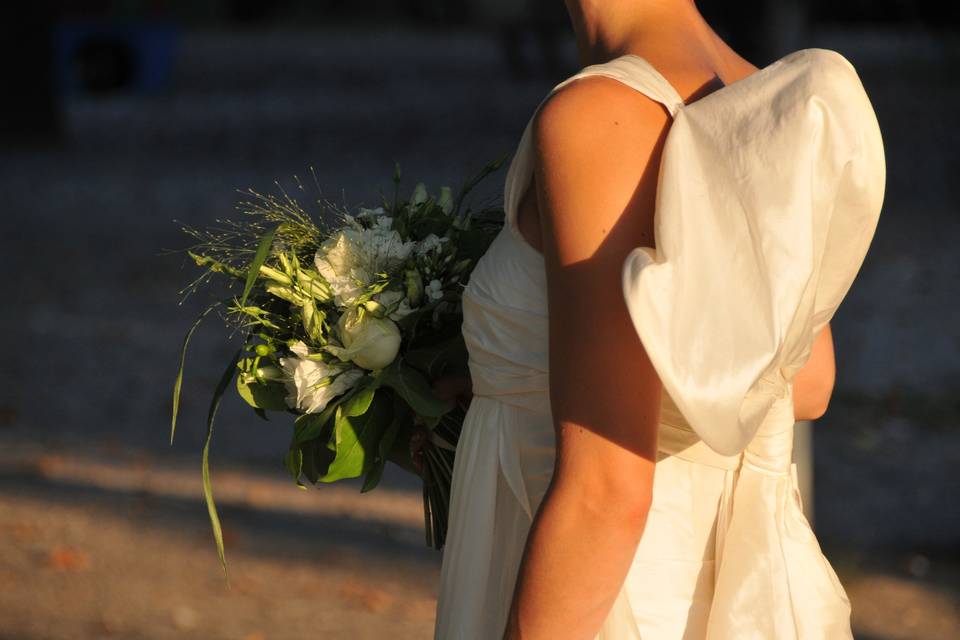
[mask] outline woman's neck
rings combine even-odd
[[[578,46],[580,67],[604,62],[624,54],[654,49],[680,51],[698,45],[713,46],[713,32],[700,14],[693,0],[565,0]]]

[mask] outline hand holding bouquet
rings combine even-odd
[[[242,288],[240,294],[216,301],[203,311],[185,337],[174,387],[171,443],[175,432],[187,345],[198,324],[214,309],[225,309],[224,322],[244,333],[243,343],[230,360],[214,393],[207,419],[207,438],[201,455],[204,492],[221,562],[225,564],[221,531],[210,483],[209,451],[214,415],[229,385],[265,420],[269,410],[295,415],[285,464],[298,486],[360,477],[363,493],[376,487],[388,461],[422,477],[427,544],[440,549],[444,543],[453,461],[469,391],[466,351],[461,332],[461,292],[474,266],[503,224],[503,210],[490,207],[473,212],[462,203],[468,192],[503,163],[503,158],[485,166],[456,196],[445,186],[433,197],[420,182],[407,200],[399,200],[400,171],[396,167],[392,203],[381,195],[381,207],[361,209],[354,215],[321,200],[326,217],[336,214],[336,224],[312,219],[295,199],[284,193],[279,197],[249,192],[253,199],[240,204],[243,220],[218,221],[224,226],[201,230],[183,227],[198,243],[185,250],[204,273],[184,290],[191,291],[216,277],[225,279],[226,288]]]

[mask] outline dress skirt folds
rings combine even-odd
[[[554,91],[585,75],[603,75],[620,81],[664,105],[674,118],[663,151],[654,227],[656,248],[639,247],[628,255],[622,268],[624,297],[636,330],[663,383],[652,507],[634,560],[617,598],[595,640],[814,640],[851,638],[849,599],[803,514],[793,455],[793,377],[809,357],[814,338],[832,317],[859,270],[876,227],[886,176],[877,120],[852,65],[836,52],[807,48],[686,106],[670,84],[643,58],[630,54],[587,68],[557,85]],[[514,216],[532,172],[529,123],[506,176],[506,223],[472,273],[463,296],[464,324],[474,396],[466,417],[454,464],[448,535],[443,557],[435,636],[439,640],[499,640],[503,634],[526,539],[553,472],[555,441],[548,386],[546,277],[542,256],[521,236]]]

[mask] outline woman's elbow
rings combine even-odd
[[[639,535],[643,533],[652,505],[652,491],[632,491],[624,498],[625,516],[624,514],[625,523]]]
[[[832,378],[828,380],[823,380],[816,384],[806,384],[794,391],[795,420],[816,420],[822,417],[828,409],[834,387]]]
[[[817,420],[826,413],[833,392],[836,375],[836,366],[831,328],[828,323],[815,338],[809,359],[794,378],[793,387],[796,420]]]
[[[622,475],[613,482],[591,482],[581,483],[581,488],[577,493],[588,517],[595,521],[604,521],[610,526],[622,527],[638,536],[642,534],[652,505],[652,477],[648,483],[633,475]],[[630,483],[624,480],[631,477]]]

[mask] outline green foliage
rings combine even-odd
[[[242,352],[242,347],[233,355],[219,381],[212,398],[207,417],[207,431],[202,453],[202,481],[204,497],[207,507],[218,555],[224,572],[225,578],[229,579],[225,557],[222,529],[212,493],[212,485],[209,466],[209,454],[213,431],[213,423],[222,398],[227,388],[238,370],[237,363]]]
[[[453,400],[442,400],[436,397],[428,380],[418,371],[405,363],[402,357],[398,357],[387,367],[380,372],[380,380],[382,385],[392,388],[416,414],[420,416],[429,427],[435,424],[438,418],[452,409],[456,405]]]
[[[485,165],[477,175],[463,185],[453,204],[452,215],[458,216],[464,199],[469,192],[487,176],[499,169],[502,164],[506,161],[506,155]]]
[[[270,230],[261,238],[252,261],[247,271],[245,284],[239,305],[243,307],[252,288],[260,273],[260,269],[264,264],[270,253],[276,231],[276,228]]]
[[[361,492],[367,492],[373,489],[378,485],[387,461],[391,459],[391,454],[394,450],[396,442],[404,427],[409,427],[411,423],[409,409],[399,395],[382,388],[380,394],[389,394],[393,401],[393,411],[392,420],[381,436],[377,445],[374,459],[364,478]]]
[[[368,471],[374,461],[374,454],[378,449],[380,440],[393,418],[392,398],[387,393],[378,393],[375,387],[372,385],[365,388],[340,405],[335,420],[334,429],[335,457],[324,475],[318,479],[323,482],[331,482],[342,479],[360,476]]]
[[[288,410],[285,400],[286,394],[285,386],[281,383],[274,382],[260,383],[255,381],[245,382],[238,376],[237,383],[237,390],[242,399],[252,407],[265,410],[282,411]]]
[[[170,444],[173,444],[179,408],[186,353],[189,342],[193,334],[207,314],[208,314],[221,303],[219,301],[207,307],[199,316],[190,328],[186,334],[180,352],[178,368],[174,383],[173,392],[173,401],[170,436]]]
[[[328,403],[324,410],[318,413],[303,414],[295,420],[295,426],[293,439],[291,443],[292,448],[319,437],[323,431],[324,428],[336,412],[339,404],[351,396],[351,392],[347,392]]]
[[[461,370],[467,368],[467,351],[462,332],[458,331],[453,335],[446,339],[415,348],[408,349],[404,355],[404,360],[431,379],[436,379],[449,370]]]

